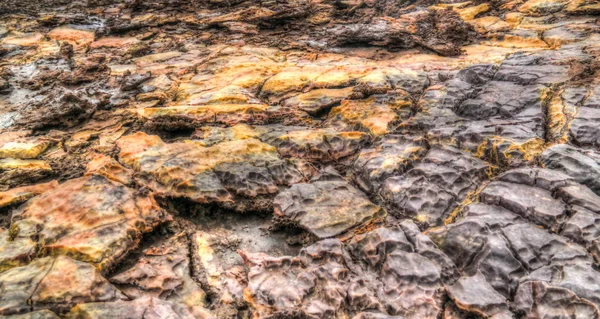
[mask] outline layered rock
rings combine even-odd
[[[20,242],[33,238],[37,244],[37,254],[42,255],[67,255],[93,264],[100,270],[104,271],[114,266],[128,251],[137,246],[143,234],[150,231],[159,224],[168,220],[168,215],[157,205],[152,194],[142,194],[102,174],[91,173],[83,177],[67,181],[31,200],[13,212],[10,228],[10,240]],[[8,240],[4,245],[11,246]],[[105,174],[111,170],[104,170]]]
[[[256,138],[265,143],[274,146],[282,157],[291,157],[319,163],[338,162],[354,155],[369,141],[369,137],[366,133],[358,132],[340,132],[330,129],[318,129],[303,127],[275,125],[257,126],[252,127],[244,124],[238,124],[231,127],[223,128],[211,126],[201,128],[194,133],[193,137],[200,139],[206,146],[211,146],[221,142],[243,139]]]
[[[117,143],[120,149],[119,158],[123,163],[132,167],[140,176],[141,182],[158,194],[164,196],[185,198],[201,203],[219,203],[242,211],[248,209],[254,210],[263,209],[258,201],[261,197],[270,196],[278,192],[280,186],[289,185],[303,180],[304,176],[292,163],[281,158],[274,147],[253,138],[225,142],[206,147],[199,142],[189,141],[173,143],[165,143],[157,136],[153,136],[142,133],[122,137]],[[246,199],[251,203],[244,205],[241,199]]]
[[[65,256],[49,257],[38,259],[28,265],[11,269],[0,274],[1,286],[3,293],[0,299],[0,314],[5,315],[15,314],[37,310],[48,309],[58,313],[65,313],[72,307],[80,303],[113,301],[125,298],[118,290],[99,274],[97,270],[91,265],[83,262],[77,261]]]

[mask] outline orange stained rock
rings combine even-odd
[[[373,66],[361,65],[354,66],[343,66],[337,67],[325,73],[320,75],[313,80],[310,87],[319,88],[326,88],[343,87],[351,85],[352,81],[353,81],[366,75],[370,71],[374,68]]]
[[[230,127],[224,128],[212,126],[208,126],[202,127],[196,130],[193,135],[193,138],[203,139],[203,143],[207,146],[225,141],[229,141],[246,139],[251,138],[259,138],[260,133],[247,124],[241,124],[241,123]]]
[[[256,99],[252,94],[242,87],[234,85],[230,85],[219,89],[192,94],[182,102],[191,105],[208,104],[260,104],[260,100]]]
[[[490,9],[487,3],[482,3],[481,5],[468,7],[467,8],[455,9],[463,20],[468,21],[473,20],[477,15],[481,13],[486,12]]]
[[[545,141],[538,137],[529,139],[524,141],[517,141],[497,136],[495,136],[486,140],[478,146],[477,151],[472,155],[486,160],[497,165],[509,165],[517,163],[521,161],[531,163],[542,153],[545,148]]]
[[[48,257],[35,260],[28,265],[11,269],[0,274],[0,280],[4,292],[0,296],[0,315],[7,315],[28,312],[33,310],[48,309],[58,313],[66,312],[78,303],[112,301],[125,298],[118,290],[99,274],[97,270],[89,264],[75,260],[66,256]]]
[[[191,79],[191,83],[199,84],[206,88],[216,89],[222,86],[224,82],[254,91],[258,89],[266,79],[278,72],[282,67],[282,65],[264,57],[246,56],[224,56],[211,61],[215,65],[210,67],[214,74],[198,74]]]
[[[139,111],[142,116],[149,119],[158,119],[168,117],[185,118],[190,124],[193,120],[199,123],[219,123],[233,125],[242,122],[260,122],[268,117],[268,106],[264,104],[210,104],[208,105],[179,105],[166,107],[152,108],[146,108]]]
[[[201,52],[197,50],[191,50],[187,52],[170,51],[152,54],[140,57],[134,60],[136,72],[141,73],[151,72],[152,75],[158,75],[172,73],[176,73],[184,72],[182,73],[190,72],[197,63],[198,63],[201,56]],[[111,70],[119,71],[120,70],[111,68]],[[126,69],[132,68],[128,66],[124,68]]]
[[[126,169],[113,159],[105,155],[101,154],[96,154],[90,162],[88,163],[86,171],[87,171],[86,175],[101,175],[106,177],[114,181],[127,185],[132,183],[132,177],[133,173],[130,169]]]
[[[57,181],[53,179],[53,181],[45,183],[26,186],[15,188],[9,190],[4,192],[0,192],[0,207],[21,203],[35,196],[55,188],[59,185]]]
[[[511,27],[510,24],[499,18],[491,16],[486,16],[488,17],[483,17],[475,19],[470,22],[478,32],[484,33],[487,32],[494,32],[505,31],[510,30]]]
[[[557,12],[561,10],[566,6],[569,1],[567,0],[530,0],[519,6],[518,10],[519,12],[526,13],[533,15],[542,15],[549,14]]]
[[[488,42],[490,45],[508,48],[513,48],[525,50],[545,49],[548,48],[548,44],[541,39],[536,35],[528,36],[524,36],[516,34],[506,34],[499,37],[492,41]]]
[[[572,0],[568,2],[566,9],[567,12],[575,14],[592,14],[596,13],[596,14],[600,12],[600,2],[593,0]]]
[[[40,43],[44,40],[44,36],[40,33],[29,33],[31,34],[14,35],[8,36],[0,40],[0,43],[16,45],[23,46],[27,47],[36,45]]]
[[[338,160],[356,153],[369,139],[368,134],[361,132],[337,132],[332,129],[308,129],[302,130],[290,131],[278,137],[270,143],[276,146],[279,153],[284,156],[289,156],[301,158],[309,160],[316,160],[325,162],[332,160]]]
[[[307,66],[299,68],[288,68],[267,79],[262,88],[261,94],[268,96],[272,96],[271,101],[278,101],[277,97],[281,97],[288,93],[302,90],[305,87],[318,77],[324,74],[326,74],[331,67],[317,66]]]
[[[322,111],[348,97],[353,93],[353,87],[347,87],[349,88],[337,89],[317,89],[309,91],[310,92],[300,94],[283,101],[282,105],[292,108],[295,108],[311,114],[317,114]]]
[[[105,37],[97,40],[91,43],[90,48],[94,49],[97,48],[122,48],[131,46],[140,42],[139,40],[133,37]]]
[[[399,119],[398,115],[387,104],[377,103],[373,97],[365,100],[346,100],[342,101],[341,105],[332,109],[329,115],[329,120],[334,127],[359,126],[374,135],[382,135],[390,132],[390,126],[396,123]]]
[[[522,13],[516,12],[510,12],[505,15],[505,19],[508,24],[513,28],[517,26],[521,23],[522,20],[524,15]]]
[[[209,117],[208,118],[226,114],[237,115],[251,114],[255,112],[261,112],[266,110],[268,106],[264,104],[212,104],[208,105],[181,105],[157,108],[147,108],[141,111],[143,116],[149,118],[154,118],[159,116],[172,115],[187,115],[199,118]]]
[[[142,234],[150,231],[160,223],[170,219],[156,203],[152,195],[141,195],[120,183],[112,181],[101,175],[88,175],[83,177],[70,180],[28,202],[13,213],[11,228],[16,237],[37,237],[41,254],[58,255],[65,255],[94,264],[100,271],[111,267],[131,249],[137,246]]]
[[[48,37],[54,40],[63,41],[67,42],[71,44],[76,48],[84,46],[89,44],[94,41],[95,35],[93,31],[80,30],[67,27],[59,27],[52,30],[48,33]]]
[[[276,183],[283,182],[283,177],[277,174],[283,174],[285,170],[274,172],[263,170],[267,166],[275,166],[285,168],[286,164],[279,156],[275,147],[261,142],[253,138],[223,142],[206,148],[203,142],[189,141],[170,143],[164,143],[157,137],[138,132],[138,133],[121,138],[117,143],[121,151],[119,157],[121,162],[132,167],[143,176],[148,186],[159,194],[178,197],[185,197],[201,203],[216,202],[227,202],[232,200],[232,195],[224,185],[230,185],[232,193],[251,197],[278,192]],[[256,183],[252,180],[246,180],[245,173],[253,174],[261,174],[261,183]],[[214,170],[222,171],[224,175],[219,177]],[[296,178],[290,177],[290,181],[284,182],[294,182]]]

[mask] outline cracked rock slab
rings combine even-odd
[[[202,316],[196,317],[191,313],[182,305],[159,299],[150,297],[146,297],[128,301],[103,302],[93,303],[83,303],[78,305],[65,315],[65,318],[73,319],[82,318],[100,319],[102,318],[113,319],[122,318],[123,314],[127,314],[127,318],[135,319],[156,318],[191,319],[216,319],[212,315],[206,314]]]
[[[0,297],[0,314],[7,315],[36,310],[49,309],[58,313],[65,313],[72,307],[80,303],[100,301],[114,301],[125,297],[112,285],[90,264],[74,260],[65,256],[55,257],[49,257],[38,259],[25,266],[14,268],[0,274],[0,290],[4,292]]]
[[[151,194],[146,195],[140,194],[120,183],[111,180],[101,175],[89,175],[70,180],[49,191],[29,201],[17,209],[12,215],[11,231],[15,238],[37,238],[38,247],[40,254],[65,255],[94,264],[97,268],[103,271],[111,268],[130,250],[136,247],[143,234],[150,231],[162,222],[169,220],[168,216],[157,204]]]
[[[142,183],[158,194],[164,196],[186,198],[199,203],[213,203],[228,204],[241,211],[246,210],[239,202],[239,196],[250,200],[263,196],[270,196],[279,192],[279,187],[296,183],[304,179],[302,173],[289,161],[281,158],[276,148],[253,138],[229,141],[205,147],[202,142],[191,140],[173,143],[165,143],[157,136],[151,136],[141,132],[121,138],[118,142],[120,149],[119,159],[125,164],[133,168],[140,176]],[[254,210],[262,208],[250,205]]]
[[[443,254],[427,239],[415,234],[416,225],[408,221],[400,228],[391,229],[379,228],[356,237],[346,246],[336,239],[325,239],[305,248],[295,257],[276,257],[258,253],[254,254],[241,253],[248,268],[248,288],[256,307],[263,315],[282,316],[293,314],[309,317],[331,317],[343,308],[345,302],[349,302],[349,308],[360,318],[393,318],[397,316],[401,318],[435,318],[441,314],[443,306],[443,274],[453,268],[453,264],[442,258]],[[386,310],[380,316],[368,314],[368,310],[374,309]],[[319,298],[323,295],[330,296],[325,299]]]
[[[111,283],[116,284],[126,296],[132,299],[137,299],[145,297],[154,297],[179,303],[186,306],[192,314],[197,315],[205,313],[206,299],[206,294],[190,276],[191,261],[188,257],[190,247],[185,234],[177,234],[174,238],[159,246],[153,246],[145,250],[135,265],[116,275],[109,278]]]
[[[336,236],[353,228],[385,216],[383,209],[371,202],[362,192],[351,185],[335,172],[326,172],[316,177],[309,183],[296,184],[279,194],[274,200],[274,218],[278,223],[296,225],[321,238]]]
[[[428,147],[426,140],[421,137],[408,137],[401,135],[387,135],[374,143],[371,147],[362,149],[353,165],[354,179],[361,188],[368,192],[377,192],[386,178],[396,175],[400,175],[404,173],[416,162],[426,154]]]
[[[469,312],[488,317],[492,317],[502,313],[510,316],[510,312],[505,297],[494,290],[487,282],[485,277],[479,272],[475,275],[470,277],[461,277],[454,285],[447,287],[449,295],[454,301],[459,308]]]
[[[492,165],[451,147],[439,146],[431,149],[418,164],[402,175],[387,178],[382,186],[381,195],[383,199],[389,207],[390,214],[410,217],[425,227],[439,225],[443,219],[449,217],[451,213],[465,197],[487,179],[489,174],[493,169]]]
[[[600,157],[595,152],[591,151],[587,152],[569,145],[564,144],[560,144],[547,148],[542,155],[542,161],[547,168],[554,169],[572,177],[576,181],[588,187],[597,194],[600,194]]]

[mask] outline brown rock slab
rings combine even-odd
[[[13,187],[21,184],[34,182],[47,176],[53,172],[52,168],[47,162],[42,160],[20,159],[7,158],[5,159],[0,159],[0,185],[4,186]]]
[[[183,197],[201,203],[228,203],[238,209],[244,210],[236,201],[236,195],[251,199],[263,196],[269,196],[279,192],[279,186],[289,185],[300,181],[305,177],[289,162],[281,158],[275,147],[261,142],[254,138],[223,142],[206,148],[201,141],[186,141],[174,143],[165,143],[157,136],[152,136],[142,133],[122,137],[118,142],[121,151],[119,155],[120,161],[131,167],[141,176],[142,182],[160,195],[174,197]]]
[[[103,302],[91,303],[83,303],[78,305],[65,315],[65,318],[74,319],[82,318],[99,319],[113,319],[122,318],[125,313],[128,319],[162,318],[185,319],[215,319],[211,315],[207,314],[200,316],[195,316],[186,309],[183,305],[151,297],[146,297],[128,301]]]
[[[307,183],[294,184],[291,188],[280,193],[274,200],[274,218],[278,223],[285,224],[297,225],[320,238],[325,238],[338,235],[355,227],[385,216],[383,209],[373,203],[360,191],[352,186],[335,172],[326,172]]]
[[[80,260],[92,263],[101,271],[108,270],[130,250],[136,247],[143,233],[150,232],[155,226],[170,219],[157,204],[151,194],[147,195],[140,194],[122,184],[111,180],[103,176],[90,174],[84,177],[70,180],[28,202],[13,212],[11,230],[14,238],[27,238],[36,236],[40,253],[54,255],[67,255]]]
[[[205,293],[191,277],[191,268],[189,256],[189,243],[184,233],[180,233],[161,245],[144,249],[143,254],[133,266],[110,278],[110,282],[118,286],[127,297],[134,299],[145,297],[154,297],[179,303],[187,306],[192,314],[203,313],[207,302]]]
[[[377,136],[389,133],[393,128],[393,126],[399,122],[400,118],[393,110],[390,106],[383,103],[377,102],[375,98],[370,98],[365,100],[346,100],[342,101],[340,106],[334,107],[330,112],[327,124],[336,129],[342,131],[351,131],[360,130],[365,131]]]
[[[459,308],[468,312],[471,312],[481,316],[492,317],[501,313],[506,313],[510,314],[508,305],[504,296],[494,290],[492,286],[487,282],[485,277],[479,271],[476,275],[469,277],[461,277],[456,283],[451,286],[447,287],[449,295]]]
[[[123,298],[120,292],[105,279],[100,274],[93,266],[87,263],[74,260],[65,256],[49,257],[35,260],[28,265],[11,269],[0,274],[0,289],[4,292],[0,297],[0,314],[7,315],[44,309],[49,309],[58,313],[64,313],[77,304],[81,303],[99,301],[113,301]]]
[[[59,185],[57,181],[53,179],[53,181],[45,183],[28,186],[17,187],[4,192],[0,192],[0,208],[3,207],[22,203],[33,197],[55,188]]]

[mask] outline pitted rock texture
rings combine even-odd
[[[592,0],[398,1],[376,0],[281,0],[277,1],[171,0],[1,0],[0,5],[0,317],[23,319],[89,318],[318,319],[586,319],[600,316],[600,3]]]
[[[249,270],[248,277],[248,288],[256,307],[261,314],[273,316],[295,313],[307,317],[334,317],[338,314],[347,313],[358,313],[364,310],[375,309],[408,318],[433,318],[441,314],[443,306],[443,283],[454,276],[454,264],[425,236],[421,236],[415,225],[407,221],[395,229],[379,228],[365,234],[356,236],[346,245],[335,239],[325,239],[303,249],[299,256],[272,257],[265,254],[242,254]],[[323,299],[322,295],[329,296]]]
[[[389,208],[390,213],[397,216],[406,216],[411,218],[427,227],[441,224],[444,219],[448,218],[459,204],[484,181],[492,174],[494,166],[486,162],[472,157],[466,153],[452,147],[436,147],[430,149],[424,157],[409,170],[399,176],[391,176],[384,181],[380,193]]]

